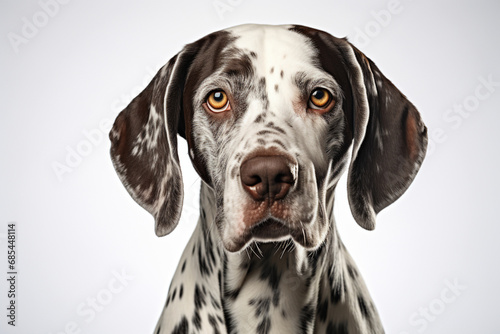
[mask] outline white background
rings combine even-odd
[[[185,1],[73,1],[48,8],[36,1],[3,0],[0,5],[1,84],[0,145],[0,333],[151,333],[165,301],[169,284],[181,253],[195,225],[199,180],[188,162],[184,140],[179,143],[186,188],[184,213],[178,228],[166,238],[155,237],[152,217],[130,198],[113,170],[109,157],[108,124],[182,46],[216,30],[243,23],[302,24],[325,30],[339,37],[348,36],[419,109],[429,129],[431,142],[429,153],[417,178],[403,197],[379,215],[376,231],[363,231],[352,219],[345,195],[345,178],[341,184],[335,210],[341,236],[360,268],[381,315],[387,333],[500,333],[498,310],[499,199],[498,106],[500,101],[499,26],[500,4],[496,1],[459,1],[401,0],[395,8],[390,1],[260,1],[255,0]],[[6,235],[8,222],[18,223],[17,327],[7,326]],[[91,317],[89,302],[99,295],[104,302]],[[129,275],[123,284],[113,281],[117,271]],[[76,150],[86,153],[80,159],[66,160]],[[462,286],[454,293],[447,290],[447,281]],[[53,166],[66,166],[66,173],[57,175]],[[419,314],[430,307],[428,320]],[[453,108],[463,108],[463,117],[454,112]],[[89,142],[84,133],[91,133],[94,143]],[[486,87],[481,79],[497,83]]]

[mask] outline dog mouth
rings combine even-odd
[[[269,218],[252,227],[249,231],[248,235],[253,238],[257,241],[276,241],[280,240],[285,237],[290,236],[290,229],[279,221],[273,218]]]
[[[298,231],[292,228],[288,224],[273,217],[269,217],[256,224],[250,228],[246,229],[244,233],[240,234],[237,238],[226,239],[224,243],[226,249],[230,252],[238,252],[249,246],[252,242],[263,243],[274,243],[289,240],[293,240],[304,247],[307,244],[306,239],[302,240],[303,231]]]

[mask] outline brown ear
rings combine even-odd
[[[368,230],[374,229],[376,214],[399,198],[411,184],[417,173],[425,156],[427,145],[427,130],[416,108],[380,71],[375,64],[356,48],[346,41],[337,39],[339,48],[346,64],[352,92],[354,127],[354,140],[352,150],[352,155],[348,178],[348,195],[352,214],[359,225]]]
[[[174,57],[160,70],[149,84],[117,117],[109,135],[111,142],[111,157],[115,168],[120,179],[134,200],[154,216],[156,236],[163,236],[170,233],[177,225],[181,215],[183,199],[183,184],[177,149],[177,133],[184,135],[182,107],[182,95],[185,79],[191,63],[197,51],[196,45],[188,45],[184,50]]]
[[[344,130],[344,137],[349,140],[353,137],[352,154],[348,177],[348,196],[352,214],[359,225],[366,229],[371,230],[375,228],[376,214],[399,198],[407,189],[415,177],[425,156],[427,145],[427,130],[417,110],[408,100],[378,69],[373,62],[345,39],[337,38],[323,31],[301,26],[294,26],[292,30],[308,36],[318,52],[319,61],[323,68],[333,76],[342,88],[344,98],[342,104],[347,126]],[[340,155],[347,151],[347,144],[343,146]],[[339,156],[331,157],[338,160]]]

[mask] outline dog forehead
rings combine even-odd
[[[250,53],[256,74],[260,77],[266,77],[276,71],[277,74],[282,76],[285,74],[289,75],[294,73],[286,73],[285,70],[296,72],[309,70],[317,64],[317,53],[310,39],[304,35],[291,30],[293,25],[269,25],[247,24],[230,28],[226,30],[235,38],[231,46]]]

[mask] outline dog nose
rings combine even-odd
[[[258,156],[249,159],[243,162],[240,169],[240,175],[243,187],[248,194],[256,201],[263,201],[269,199],[270,201],[283,199],[288,193],[291,187],[295,182],[295,178],[292,172],[293,165],[283,156]]]

